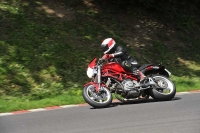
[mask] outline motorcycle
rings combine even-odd
[[[164,66],[160,65],[156,66],[150,65],[144,65],[139,68],[140,71],[147,75],[144,80],[140,81],[140,78],[136,74],[126,71],[119,63],[115,62],[110,62],[104,63],[104,60],[95,58],[89,63],[87,70],[87,77],[91,78],[91,82],[87,83],[84,85],[82,94],[84,99],[87,103],[95,108],[102,108],[109,107],[112,102],[113,97],[112,96],[112,92],[119,101],[125,102],[129,100],[136,99],[140,97],[140,96],[148,98],[150,96],[154,99],[160,101],[164,101],[173,99],[176,93],[176,88],[174,84],[168,77],[170,73]]]

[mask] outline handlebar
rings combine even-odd
[[[99,57],[98,64],[102,64],[104,60],[101,58],[100,59]]]

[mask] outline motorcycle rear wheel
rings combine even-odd
[[[95,85],[90,84],[86,86],[83,89],[83,90],[82,94],[85,101],[90,105],[95,108],[104,108],[109,107],[112,102],[112,96],[110,92],[107,88],[103,87],[101,88],[102,90],[98,92],[96,92],[96,90],[94,86]]]
[[[150,96],[156,100],[160,101],[164,101],[171,100],[173,99],[176,93],[176,88],[173,82],[168,78],[162,75],[153,75],[152,77],[155,83],[156,81],[157,85],[150,89],[149,92]]]

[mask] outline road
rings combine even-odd
[[[103,109],[95,109],[90,106],[76,107],[46,111],[34,112],[22,114],[6,116],[0,116],[0,133],[200,133],[200,93],[195,93],[193,94],[188,94],[178,95],[177,94],[173,101],[157,102],[151,99],[144,101],[135,101],[131,103],[127,104],[122,104],[118,102],[113,103],[111,107]]]

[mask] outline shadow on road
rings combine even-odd
[[[146,103],[159,102],[169,102],[167,101],[159,101],[152,99],[134,99],[136,100],[131,100],[124,102],[116,101],[112,103],[110,107],[115,107],[119,105],[123,105],[134,104],[142,104]],[[174,101],[182,99],[179,97],[174,97],[171,101]]]
[[[154,102],[170,102],[168,101],[158,101],[151,98],[149,99],[140,99],[130,100],[125,102],[117,101],[119,100],[114,100],[110,106],[106,108],[118,107],[116,106],[122,105],[137,104],[151,103]],[[182,99],[183,98],[178,97],[174,97],[171,101],[174,101]],[[104,109],[102,108],[89,108],[92,109]]]

